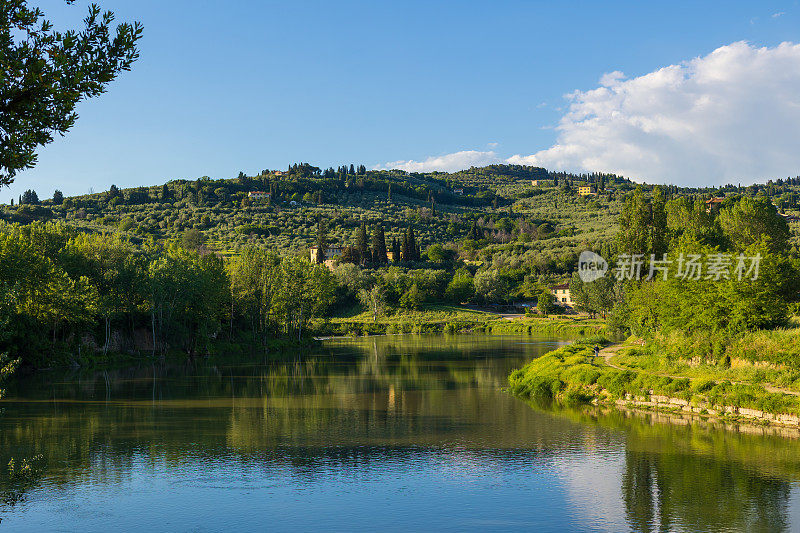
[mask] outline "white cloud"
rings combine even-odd
[[[786,13],[784,12],[778,12],[771,15],[772,18],[778,18],[784,15]]]
[[[376,169],[397,169],[404,170],[408,172],[421,172],[442,171],[451,172],[465,169],[474,166],[483,166],[499,162],[500,160],[494,151],[484,151],[466,150],[448,154],[429,157],[422,161],[404,160],[388,162],[384,165],[377,166]]]
[[[639,77],[627,79],[619,71],[603,75],[598,88],[569,94],[570,106],[558,125],[559,134],[555,146],[529,155],[515,155],[507,160],[511,163],[536,165],[556,170],[615,172],[642,181],[700,185],[749,182],[768,178],[800,174],[800,90],[800,45],[784,43],[772,48],[757,48],[742,41],[718,48],[708,55],[663,68]]]

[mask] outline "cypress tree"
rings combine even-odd
[[[400,260],[405,261],[410,261],[409,255],[408,238],[408,233],[406,230],[402,235],[401,253]]]
[[[416,244],[413,228],[409,225],[408,232],[407,242],[408,252],[407,260],[412,261],[419,261],[419,255],[418,248]]]
[[[401,259],[401,252],[400,245],[397,239],[393,237],[392,242],[393,261],[398,263]]]
[[[316,244],[317,248],[315,260],[316,264],[321,264],[325,261],[327,249],[327,241],[326,230],[324,222],[322,217],[318,217],[318,222]]]
[[[357,236],[357,241],[356,245],[360,258],[360,263],[363,265],[371,261],[371,254],[368,245],[368,237],[365,224],[363,219]]]
[[[377,264],[383,264],[387,263],[387,252],[386,248],[385,235],[381,224],[377,224],[372,237],[372,253],[373,261]]]

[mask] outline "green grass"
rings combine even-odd
[[[559,316],[547,318],[524,318],[508,320],[495,313],[463,306],[442,304],[423,305],[419,310],[399,310],[374,320],[372,315],[359,306],[354,307],[333,318],[313,321],[312,327],[318,335],[357,335],[370,334],[478,332],[490,334],[537,334],[576,338],[589,335],[596,335],[603,330],[605,323],[600,320]]]
[[[662,376],[652,373],[654,365],[652,359],[640,359],[627,370],[615,369],[591,358],[592,347],[583,341],[550,352],[532,361],[520,369],[513,371],[509,377],[509,390],[516,395],[528,399],[551,399],[565,403],[577,401],[610,401],[624,399],[629,395],[644,397],[654,394],[684,399],[695,405],[732,406],[755,409],[771,413],[800,415],[800,398],[788,394],[767,391],[765,387],[757,383],[736,383],[715,374],[704,375],[700,372],[689,375]],[[633,363],[629,355],[621,359],[626,364]],[[672,367],[671,371],[677,371],[679,367]],[[660,371],[664,366],[657,366]]]
[[[620,365],[645,372],[685,376],[695,379],[709,379],[717,381],[748,382],[755,384],[767,384],[800,391],[800,329],[792,327],[781,329],[751,332],[733,337],[728,337],[704,332],[692,334],[674,332],[668,335],[656,335],[643,347],[635,347],[621,351],[615,360]]]

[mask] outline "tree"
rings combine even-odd
[[[315,263],[319,264],[324,263],[327,252],[327,231],[322,217],[318,217],[316,244],[317,248],[316,252]]]
[[[495,269],[481,271],[477,273],[474,278],[475,293],[482,298],[487,302],[494,303],[500,303],[506,301],[509,295],[509,287],[506,279]]]
[[[437,263],[444,263],[447,258],[445,251],[441,244],[435,243],[437,244],[430,245],[427,250],[427,255],[430,262]]]
[[[653,190],[649,216],[650,228],[648,243],[649,252],[658,258],[667,252],[668,243],[667,222],[667,216],[665,208],[665,199],[663,191],[658,185]]]
[[[484,238],[483,230],[480,230],[477,224],[477,220],[473,220],[473,222],[467,235],[467,238],[474,240],[479,240]]]
[[[360,264],[360,258],[358,250],[355,247],[347,245],[349,246],[345,246],[339,259],[339,263],[345,263]]]
[[[373,262],[379,265],[388,263],[386,244],[384,231],[381,224],[377,224],[372,237],[372,252]]]
[[[584,283],[577,272],[574,273],[570,282],[570,294],[575,308],[593,315],[600,313],[605,319],[607,314],[611,311],[618,299],[615,291],[616,287],[615,280],[613,276],[608,275],[588,283]]]
[[[63,202],[64,198],[63,194],[60,190],[56,189],[54,192],[52,199],[54,205],[61,205]]]
[[[37,161],[36,149],[51,142],[55,133],[64,134],[72,127],[77,119],[75,108],[79,101],[102,94],[120,72],[128,70],[138,56],[137,42],[142,34],[142,27],[138,22],[121,24],[113,29],[114,14],[109,11],[102,13],[98,6],[91,5],[82,31],[56,32],[39,8],[28,8],[26,0],[5,0],[0,3],[0,59],[3,81],[0,85],[0,186],[11,184],[19,171],[34,167]]]
[[[399,302],[401,307],[411,310],[418,310],[423,302],[423,295],[417,283],[413,283],[409,289],[402,295]]]
[[[357,236],[356,248],[357,248],[359,255],[360,263],[364,265],[372,261],[372,257],[369,248],[369,242],[365,222],[362,220]]]
[[[20,205],[25,204],[31,205],[35,205],[39,204],[39,199],[37,194],[34,190],[28,189],[21,196],[19,201]]]
[[[402,248],[402,257],[404,261],[419,261],[419,251],[417,247],[413,228],[409,226],[404,236]]]
[[[646,254],[648,250],[648,243],[650,239],[650,209],[644,195],[642,187],[638,186],[632,195],[628,196],[625,200],[622,212],[619,218],[619,226],[620,230],[617,236],[618,252],[626,254]]]
[[[757,198],[743,197],[731,206],[721,209],[719,215],[719,221],[725,236],[735,250],[742,250],[760,241],[764,238],[768,238],[772,251],[786,251],[790,234],[788,225],[784,218],[778,214],[775,207],[768,198]]]
[[[543,289],[540,293],[537,299],[537,308],[540,313],[544,315],[548,315],[556,310],[555,299],[553,294],[547,289]]]
[[[184,232],[181,239],[181,243],[184,248],[188,250],[196,250],[200,248],[206,241],[206,237],[202,231],[193,228]]]
[[[386,303],[384,289],[376,283],[372,288],[359,290],[358,297],[360,301],[370,312],[373,316],[373,321],[377,323],[377,318],[385,312]]]
[[[445,291],[445,298],[449,301],[456,303],[468,302],[475,294],[475,287],[473,278],[467,270],[463,269],[459,269],[454,274]]]
[[[164,202],[165,202],[171,198],[170,190],[169,189],[166,183],[162,185],[160,199]]]

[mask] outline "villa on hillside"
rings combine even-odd
[[[565,283],[549,287],[551,292],[555,298],[555,303],[561,306],[566,307],[572,307],[573,303],[571,298],[570,287],[569,283]]]
[[[344,248],[340,246],[331,246],[326,249],[325,257],[323,264],[332,269],[335,265],[335,262],[340,258],[344,251]],[[316,245],[309,248],[309,257],[312,264],[317,264],[317,251],[318,247]],[[393,251],[387,251],[387,261],[391,263],[396,261]]]
[[[252,200],[262,200],[270,198],[270,194],[269,192],[261,191],[250,191],[248,194],[248,198]]]
[[[713,197],[706,201],[706,212],[718,211],[724,198]]]
[[[328,246],[325,251],[325,258],[323,263],[330,268],[332,268],[336,259],[342,255],[343,248],[339,246]],[[313,245],[310,249],[310,260],[312,264],[317,264],[317,253],[318,247]]]
[[[578,192],[580,196],[587,196],[596,194],[595,189],[593,185],[582,185],[578,187]]]

